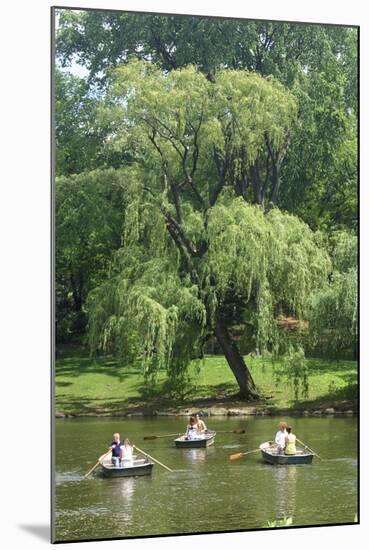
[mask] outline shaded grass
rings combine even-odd
[[[141,369],[119,365],[118,361],[110,357],[93,360],[85,356],[75,354],[56,360],[56,411],[70,414],[91,413],[99,414],[126,411],[137,408],[149,408],[154,409],[189,406],[193,404],[214,405],[225,403],[240,403],[237,398],[238,386],[223,356],[207,356],[199,372],[193,364],[190,368],[190,382],[184,390],[181,398],[169,396],[166,372],[159,373],[157,386],[147,398],[147,390],[144,386]],[[309,373],[309,393],[307,398],[295,400],[293,387],[285,378],[278,380],[275,375],[282,362],[274,363],[269,359],[246,357],[246,361],[258,388],[261,398],[260,403],[279,409],[306,408],[337,405],[339,401],[355,399],[357,383],[357,364],[353,361],[330,362],[322,359],[308,359]]]

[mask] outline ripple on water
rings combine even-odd
[[[348,457],[342,457],[338,458],[328,459],[329,463],[334,462],[338,463],[336,462],[345,463],[353,466],[357,466],[357,460],[356,458]]]
[[[56,517],[62,516],[71,517],[77,517],[86,516],[84,517],[93,516],[99,516],[105,513],[110,513],[110,509],[106,507],[102,506],[90,506],[88,507],[80,507],[77,509],[68,509],[61,511],[56,512]]]
[[[69,472],[56,472],[55,477],[55,481],[56,485],[60,485],[68,483],[78,483],[84,480],[84,475],[77,471],[71,471]]]

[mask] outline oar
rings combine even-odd
[[[237,460],[241,458],[243,456],[256,452],[260,450],[259,448],[255,449],[250,451],[239,453],[234,454],[229,456],[229,459],[232,460]]]
[[[159,435],[161,436],[154,435],[146,436],[142,439],[147,440],[154,440],[154,439],[170,437],[181,435],[180,433],[177,433],[173,434]]]
[[[99,460],[95,465],[94,465],[84,477],[86,478],[98,467],[100,463],[100,458]],[[104,454],[101,458],[105,458],[108,454],[112,452],[110,448],[107,453]]]
[[[133,448],[137,449],[137,451],[138,451],[164,468],[170,472],[173,472],[173,470],[168,467],[154,458],[150,455],[139,448],[135,445],[133,445]]]
[[[322,458],[309,447],[307,445],[297,438],[296,439],[297,441],[307,449],[310,451],[311,451],[312,454],[316,456],[321,460],[323,460]]]

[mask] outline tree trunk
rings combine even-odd
[[[247,400],[253,400],[258,398],[256,387],[250,372],[247,367],[242,356],[237,347],[231,338],[228,329],[222,322],[218,320],[215,329],[215,335],[223,351],[229,365],[236,379],[240,389],[240,397]]]
[[[79,283],[77,286],[73,273],[72,275],[71,273],[70,278],[72,289],[72,293],[74,308],[73,308],[76,313],[79,313],[82,309],[83,300],[82,297],[82,283],[80,278]]]
[[[272,202],[274,206],[277,202],[279,192],[280,184],[280,165],[278,162],[273,168],[272,172],[273,174],[272,181],[273,181],[272,185],[272,189],[270,198],[270,202]]]

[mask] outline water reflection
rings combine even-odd
[[[194,449],[196,448],[192,449],[186,449],[182,451],[184,451],[184,455],[187,461],[192,464],[195,463],[201,463],[205,461],[206,460],[207,450],[203,448]]]
[[[278,466],[272,466],[274,471],[275,489],[275,503],[276,513],[275,515],[276,519],[282,519],[285,517],[293,517],[295,513],[296,503],[296,487],[298,466],[294,465],[282,465]]]
[[[117,478],[118,483],[114,483],[112,487],[112,497],[118,500],[122,501],[126,504],[129,504],[132,500],[136,487],[137,483],[137,479],[133,477],[127,478]]]
[[[117,478],[110,480],[111,484],[109,488],[110,490],[110,496],[112,505],[110,521],[115,525],[117,532],[125,526],[129,526],[133,522],[135,511],[134,501],[134,496],[140,482],[143,482],[142,478],[132,477],[128,477],[126,478]]]

